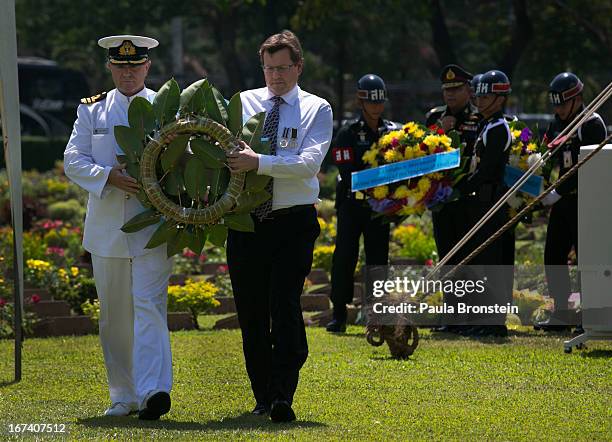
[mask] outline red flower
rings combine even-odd
[[[393,138],[391,143],[393,147],[397,147],[399,144],[399,140],[397,138]]]
[[[200,263],[204,263],[207,259],[207,255],[205,254],[201,254],[199,257],[199,261]]]
[[[424,143],[420,143],[419,148],[420,146],[420,148],[423,152],[427,152],[428,150],[428,148],[426,144]]]
[[[37,294],[33,294],[30,299],[32,303],[37,304],[39,301],[40,303],[41,297]]]
[[[428,259],[426,260],[425,261],[425,265],[429,267],[433,266],[433,261],[432,259]]]
[[[219,273],[226,273],[228,270],[228,265],[224,264],[218,266],[217,271]]]
[[[434,151],[434,153],[441,153],[445,152],[445,148],[442,146],[438,146]]]
[[[436,131],[438,135],[442,135],[446,133],[445,132],[442,128],[438,127]]]
[[[0,308],[2,308],[7,302],[4,298],[0,298]]]
[[[53,255],[64,256],[65,251],[63,248],[59,247],[48,247],[46,251],[46,255]]]
[[[185,249],[182,255],[187,258],[193,258],[197,256],[198,255],[189,249]]]

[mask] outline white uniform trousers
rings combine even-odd
[[[143,402],[149,393],[159,391],[170,392],[172,385],[172,360],[169,335],[167,324],[167,288],[173,260],[166,257],[166,251],[164,247],[157,251],[132,258],[108,258],[92,255],[93,271],[100,304],[99,334],[105,360],[111,403],[122,402],[143,408]]]

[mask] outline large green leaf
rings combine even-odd
[[[204,247],[206,240],[207,236],[207,232],[205,229],[195,226],[190,225],[187,228],[190,234],[188,238],[189,242],[187,246],[193,252],[199,255]]]
[[[137,180],[139,180],[139,163],[129,161],[129,158],[125,155],[117,155],[117,159],[119,164],[124,164],[126,165],[125,169],[129,175]]]
[[[227,226],[221,224],[211,225],[208,229],[207,227],[208,235],[208,241],[215,245],[219,247],[224,247],[227,237],[228,230]]]
[[[210,185],[211,187],[209,199],[215,198],[223,194],[226,190],[229,183],[230,178],[230,174],[229,169],[226,168],[222,169],[213,169],[212,172],[211,181]]]
[[[165,173],[171,169],[175,169],[179,161],[182,157],[184,152],[185,152],[190,135],[186,134],[187,135],[179,135],[175,137],[161,155],[161,165]]]
[[[148,242],[145,248],[150,249],[157,247],[177,236],[179,232],[177,228],[176,222],[172,220],[167,220],[162,223],[154,233]]]
[[[267,153],[262,151],[263,145],[261,140],[261,136],[265,119],[265,112],[260,112],[249,119],[243,127],[242,130],[241,139],[247,143],[256,153]]]
[[[121,230],[126,233],[131,233],[136,232],[150,225],[156,224],[161,218],[161,214],[155,210],[148,210],[144,212],[137,215],[131,219],[121,227]]]
[[[178,234],[168,240],[167,250],[167,254],[168,258],[178,253],[181,253],[185,247],[189,246],[191,233],[185,228],[178,228]]]
[[[237,206],[234,212],[240,214],[249,213],[264,202],[271,198],[270,193],[264,190],[256,192],[243,191],[240,195],[237,202]]]
[[[197,138],[190,141],[190,146],[193,153],[202,161],[206,168],[224,168],[225,166],[226,157],[225,153],[221,147],[217,146],[202,138]]]
[[[208,81],[205,79],[201,79],[191,84],[191,85],[184,89],[180,96],[180,108],[182,113],[193,113],[200,114],[205,111],[205,107],[204,90],[210,87]]]
[[[142,154],[144,148],[143,143],[143,139],[138,129],[125,126],[114,126],[114,133],[117,143],[121,148],[130,162],[138,162]]]
[[[155,129],[156,123],[152,104],[146,99],[142,97],[135,97],[132,101],[128,109],[128,119],[130,127],[138,130],[142,138],[147,134],[151,133]]]
[[[166,175],[163,182],[163,188],[165,192],[169,195],[177,196],[184,191],[184,183],[183,174],[178,170],[173,170]]]
[[[184,181],[187,192],[192,199],[196,200],[203,196],[206,190],[205,175],[203,172],[205,168],[203,162],[194,156],[187,161],[184,173]]]
[[[177,83],[173,78],[164,84],[158,91],[153,102],[153,109],[158,123],[160,127],[170,122],[175,120],[179,108],[180,100],[180,89]]]
[[[243,213],[241,214],[229,214],[224,216],[224,221],[228,228],[238,231],[245,232],[254,232],[254,223],[252,218],[249,213]]]
[[[228,107],[228,128],[233,135],[239,135],[242,128],[242,107],[240,95],[240,92],[237,92],[230,100]]]
[[[256,170],[252,170],[246,173],[245,191],[256,192],[264,190],[266,186],[271,179],[271,177],[267,175],[258,175]]]
[[[227,110],[224,98],[216,88],[211,87],[204,90],[204,95],[206,107],[206,111],[209,117],[219,123],[225,126],[227,123]]]

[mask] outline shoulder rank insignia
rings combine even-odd
[[[103,100],[106,98],[107,92],[103,92],[101,93],[87,98],[83,98],[79,101],[83,104],[93,104]]]

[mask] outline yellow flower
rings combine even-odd
[[[395,191],[393,195],[394,200],[395,199],[401,199],[407,197],[410,193],[410,191],[407,186],[403,185],[400,185]]]
[[[424,144],[431,149],[437,147],[440,142],[439,139],[440,137],[437,135],[428,135],[423,141]]]
[[[364,162],[371,165],[375,167],[378,165],[376,158],[378,154],[378,151],[374,149],[370,149],[363,154],[362,158]]]
[[[388,186],[379,186],[374,188],[373,195],[374,193],[374,198],[378,199],[382,199],[386,197],[388,194],[388,190],[389,192]]]
[[[52,265],[48,262],[41,260],[32,259],[28,259],[26,262],[27,267],[30,269],[38,271],[44,271],[48,270],[51,266]]]
[[[426,133],[421,129],[417,129],[413,134],[414,137],[417,138],[421,138]]]
[[[74,266],[70,268],[72,276],[74,277],[78,276],[79,272],[79,271],[78,267],[74,267]]]
[[[537,149],[538,148],[536,143],[531,142],[531,143],[528,144],[527,149],[533,152],[535,152]]]
[[[400,161],[404,158],[403,157],[401,153],[395,150],[387,150],[389,151],[385,152],[384,157],[385,161],[389,163]]]
[[[452,139],[446,135],[442,135],[440,136],[439,137],[439,142],[447,148],[451,147]]]
[[[419,180],[418,185],[418,187],[419,191],[425,193],[429,190],[431,186],[431,182],[429,178],[425,177],[423,177]]]
[[[414,133],[418,128],[417,124],[411,121],[411,122],[406,123],[403,127],[404,131],[405,130],[407,129],[409,134],[414,134]]]
[[[513,130],[512,132],[512,136],[516,139],[518,139],[520,137],[521,133],[521,131],[519,130]]]

